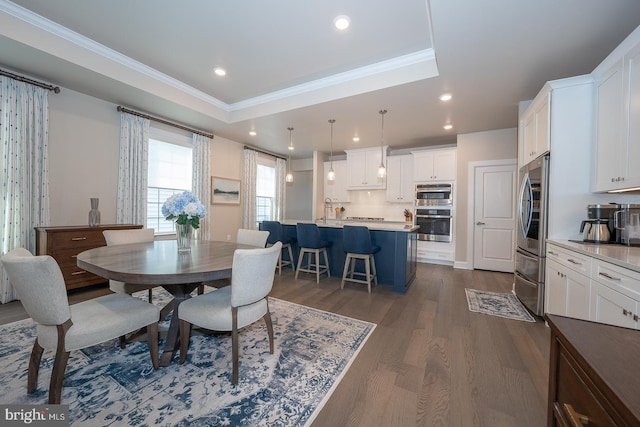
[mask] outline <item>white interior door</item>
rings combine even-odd
[[[516,164],[511,164],[492,166],[479,166],[475,168],[474,225],[474,268],[496,271],[513,272],[514,267],[516,210]]]

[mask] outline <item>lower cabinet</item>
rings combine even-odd
[[[637,392],[640,387],[640,377],[629,368],[637,365],[637,355],[640,351],[640,341],[637,336],[638,332],[629,329],[547,314],[545,318],[551,329],[550,362],[547,425],[551,427],[556,426],[640,426],[640,405],[638,405]]]
[[[545,283],[545,313],[560,315],[629,328],[640,329],[640,273],[602,260],[584,255],[550,243],[547,248]]]

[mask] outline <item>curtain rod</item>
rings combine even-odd
[[[7,71],[0,69],[0,75],[3,75],[19,81],[34,85],[52,91],[57,94],[61,91],[59,87],[40,82],[26,77],[11,73]]]
[[[118,106],[116,111],[127,113],[154,121],[174,127],[184,130],[207,137],[213,140],[214,136],[213,134],[198,130],[179,124],[172,122],[140,112],[128,109],[122,106]]]
[[[287,158],[277,154],[264,150],[252,146],[246,145],[245,144],[244,149],[247,149],[251,150],[278,158],[285,160],[287,160]]]

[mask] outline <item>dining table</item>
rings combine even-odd
[[[153,242],[116,245],[99,247],[82,252],[77,255],[77,263],[78,267],[102,277],[135,285],[157,285],[162,287],[174,297],[161,311],[161,319],[167,318],[168,313],[172,314],[160,357],[159,366],[169,366],[179,344],[179,325],[178,312],[180,303],[191,297],[191,293],[204,282],[227,278],[231,277],[233,256],[236,249],[255,249],[255,247],[227,241],[192,241],[190,252],[179,252],[176,240],[157,240]]]

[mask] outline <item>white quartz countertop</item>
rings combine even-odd
[[[640,247],[631,247],[614,244],[604,244],[582,243],[574,242],[566,240],[559,240],[549,239],[548,242],[570,250],[608,262],[640,273]]]
[[[329,219],[325,224],[324,221],[296,220],[286,220],[282,221],[282,224],[287,225],[295,225],[298,223],[315,223],[320,227],[339,228],[343,228],[344,225],[365,226],[371,230],[384,231],[388,231],[411,232],[417,230],[419,227],[410,223],[405,222],[383,221],[364,221],[342,220],[333,220]]]

